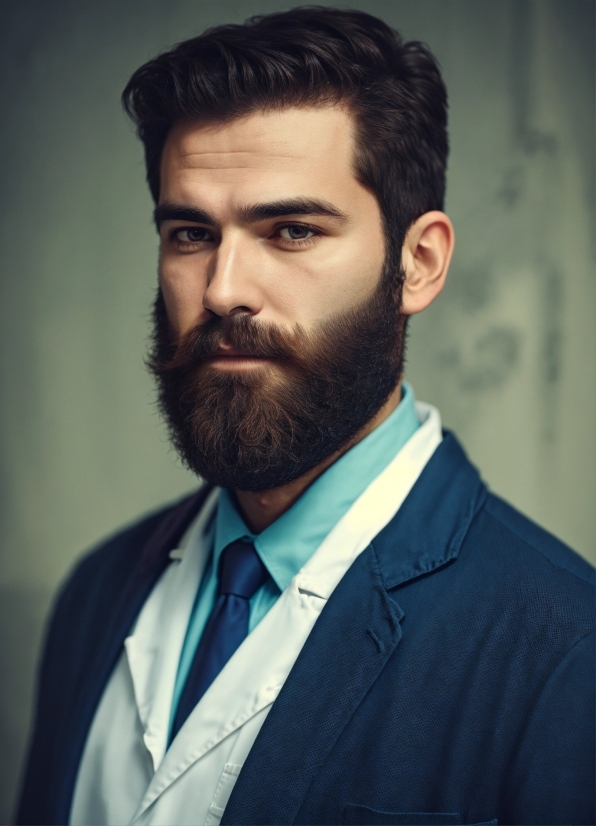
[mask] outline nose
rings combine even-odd
[[[256,276],[258,271],[257,252],[251,248],[250,241],[243,239],[238,233],[222,238],[209,263],[207,285],[203,297],[203,307],[213,313],[222,317],[243,313],[255,315],[262,309],[262,299]]]

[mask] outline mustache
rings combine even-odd
[[[176,344],[172,339],[172,334],[168,324],[167,334],[169,341],[169,346],[164,354],[165,358],[159,359],[159,369],[169,371],[182,368],[197,367],[206,361],[220,354],[223,347],[231,347],[250,357],[302,362],[306,339],[305,331],[298,325],[290,332],[273,324],[255,320],[247,314],[225,317],[214,317],[201,324],[197,325]]]

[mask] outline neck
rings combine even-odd
[[[258,534],[270,525],[292,506],[311,484],[330,466],[352,447],[364,438],[384,421],[396,408],[401,398],[401,381],[380,410],[348,444],[300,477],[285,485],[265,491],[235,491],[236,501],[247,525],[253,533]]]

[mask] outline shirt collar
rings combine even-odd
[[[226,489],[221,491],[215,525],[214,564],[217,565],[221,552],[229,543],[241,539],[253,541],[256,549],[280,591],[284,590],[334,526],[369,485],[387,466],[419,427],[413,389],[404,381],[402,399],[397,407],[382,423],[335,462],[313,482],[291,508],[258,535],[252,534],[236,507],[232,493]]]

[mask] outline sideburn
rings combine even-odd
[[[291,332],[245,315],[211,319],[193,329],[177,347],[173,340],[161,291],[157,294],[153,314],[153,343],[147,363],[156,380],[160,408],[166,421],[172,442],[187,467],[211,484],[238,490],[268,490],[298,478],[350,442],[385,403],[402,375],[404,353],[406,317],[400,314],[401,289],[392,288],[385,271],[373,296],[359,307],[330,318],[309,336],[298,326]],[[223,341],[250,355],[274,359],[274,363],[249,371],[223,372],[205,362],[216,353]]]

